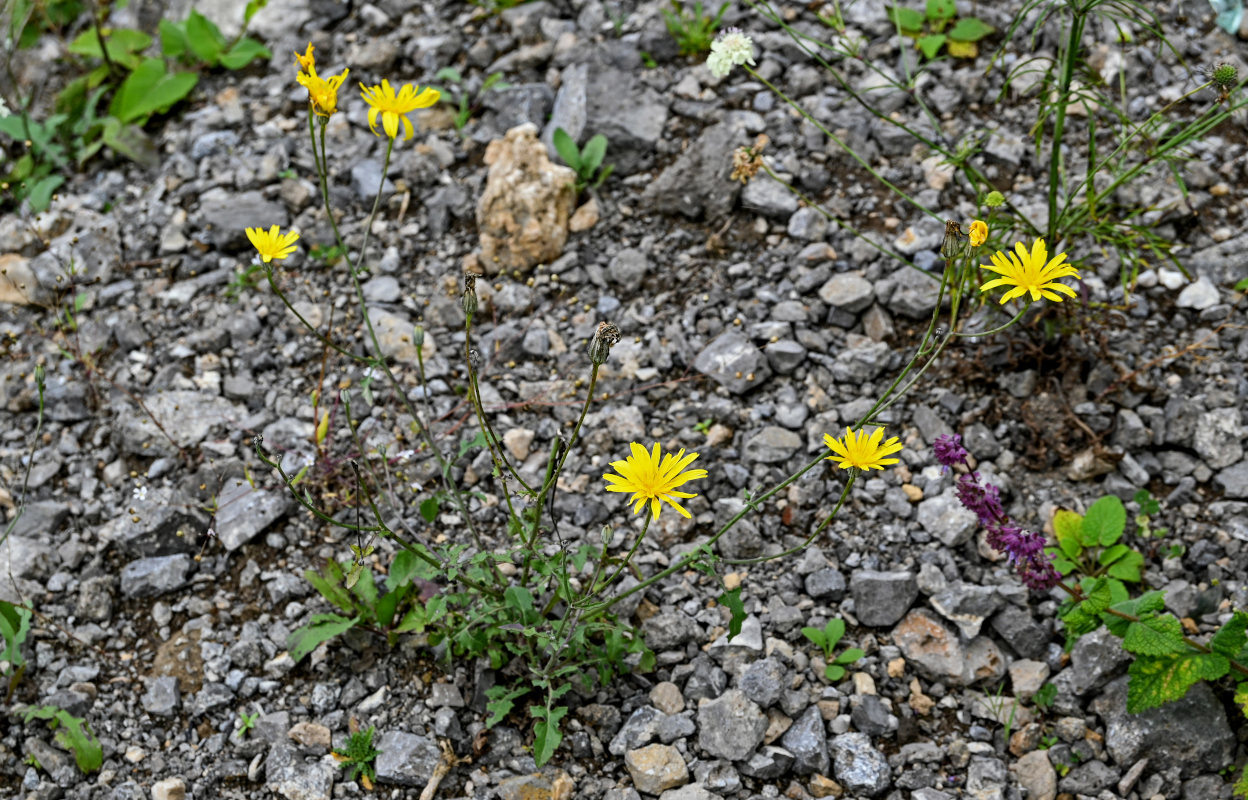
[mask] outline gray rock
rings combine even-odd
[[[714,650],[727,647],[761,654],[764,648],[761,623],[756,615],[751,614],[747,616],[743,622],[740,630],[736,636],[731,638],[725,633],[713,642],[711,648]]]
[[[1131,764],[1140,759],[1148,758],[1150,771],[1162,772],[1176,767],[1186,777],[1219,771],[1232,763],[1237,741],[1228,723],[1224,708],[1206,683],[1196,683],[1181,700],[1136,714],[1126,712],[1127,677],[1123,676],[1109,684],[1103,693],[1094,700],[1090,708],[1104,720],[1106,727],[1105,742],[1108,752],[1118,764]]]
[[[804,362],[807,356],[807,349],[797,342],[790,339],[784,339],[770,343],[763,349],[772,370],[780,374],[789,374]]]
[[[552,158],[556,155],[553,143],[553,134],[556,129],[561,128],[571,136],[573,140],[579,142],[585,130],[587,117],[588,64],[574,64],[563,68],[561,85],[555,97],[550,119],[543,129],[541,138]]]
[[[830,764],[830,758],[828,754],[825,725],[818,705],[811,705],[789,728],[781,738],[781,744],[794,755],[795,762],[793,768],[798,774],[805,775],[816,773],[827,774]]]
[[[967,639],[972,639],[978,635],[983,624],[1002,604],[1002,599],[995,587],[966,584],[958,582],[931,596],[930,601],[934,609],[947,619],[957,625],[962,635]]]
[[[777,181],[768,179],[750,180],[741,193],[741,204],[744,209],[756,212],[768,218],[783,221],[788,219],[798,208],[798,200],[789,189]],[[791,176],[780,175],[787,182],[791,182]]]
[[[813,207],[806,206],[797,209],[788,220],[787,231],[790,237],[802,241],[823,241],[828,227],[828,221],[821,211]]]
[[[141,705],[145,711],[156,716],[166,717],[171,716],[180,705],[180,696],[177,678],[172,676],[162,676],[149,680],[146,692],[140,698]]]
[[[875,379],[887,368],[893,351],[888,344],[855,334],[848,334],[845,348],[838,352],[831,367],[833,376],[837,381],[853,384],[860,384]]]
[[[918,589],[913,572],[881,572],[869,570],[859,570],[850,577],[849,590],[854,600],[855,614],[862,624],[875,627],[892,625],[902,618],[918,595]]]
[[[941,416],[938,411],[930,406],[919,404],[914,408],[913,419],[925,441],[930,444],[939,436],[951,434],[954,432]],[[981,459],[985,456],[977,454]]]
[[[508,130],[522,124],[530,123],[539,128],[545,125],[555,100],[555,93],[546,83],[526,83],[511,86],[505,89],[487,92],[483,99],[483,106],[495,112],[494,127],[499,130]],[[548,147],[548,151],[553,159],[555,152],[553,147]],[[573,140],[583,145],[577,138]]]
[[[896,729],[898,724],[897,719],[889,712],[884,703],[877,695],[863,695],[851,711],[851,717],[854,727],[859,731],[870,736],[883,736]]]
[[[921,320],[930,317],[935,306],[938,295],[939,287],[938,282],[910,273],[905,280],[901,281],[886,303],[888,309],[902,316],[917,320]]]
[[[659,795],[659,800],[722,800],[721,795],[715,794],[699,784],[693,783],[679,788],[666,791]]]
[[[275,224],[284,229],[289,225],[290,218],[284,204],[268,200],[258,191],[241,191],[212,188],[201,196],[198,214],[193,217],[201,227],[207,229],[210,240],[216,248],[227,251],[251,247],[244,230],[248,227],[262,227],[266,229]]]
[[[100,530],[102,540],[116,545],[125,555],[133,557],[165,555],[180,552],[197,552],[200,546],[200,534],[207,530],[208,518],[201,515],[197,505],[167,489],[149,490],[145,499],[131,501],[136,514],[118,516],[103,525]]]
[[[846,582],[840,571],[830,567],[825,567],[806,576],[804,584],[807,594],[814,599],[832,602],[838,602],[844,597],[846,589]]]
[[[968,542],[978,528],[978,520],[975,514],[961,505],[952,486],[939,495],[926,498],[918,504],[917,520],[923,529],[949,547],[956,547]]]
[[[770,780],[781,777],[791,769],[795,761],[794,755],[784,748],[772,746],[765,746],[751,755],[749,759],[739,765],[739,770],[742,775],[761,780]]]
[[[386,731],[375,746],[380,753],[375,762],[377,783],[405,786],[424,787],[441,758],[440,749],[432,739],[401,731]]]
[[[1078,765],[1060,781],[1059,788],[1062,792],[1092,796],[1097,795],[1100,791],[1116,784],[1120,776],[1119,772],[1103,762],[1098,760],[1092,760]]]
[[[778,426],[767,426],[747,440],[743,449],[744,458],[750,462],[770,464],[783,463],[801,450],[803,440],[797,433]]]
[[[219,539],[229,552],[236,550],[286,514],[291,502],[284,489],[269,490],[254,488],[248,482],[229,478],[222,487],[218,503],[216,529]]]
[[[191,717],[200,717],[215,709],[225,706],[233,702],[235,698],[233,691],[227,686],[221,683],[205,683],[199,692],[195,694],[190,704]],[[258,727],[257,739],[262,736]]]
[[[916,609],[908,614],[893,631],[892,638],[907,660],[915,665],[923,675],[933,680],[957,684],[961,681],[966,668],[966,653],[956,633],[944,626],[936,615],[925,609]]]
[[[1128,665],[1132,660],[1130,654],[1121,647],[1121,639],[1114,636],[1105,628],[1101,628],[1079,638],[1070,653],[1071,661],[1070,669],[1074,677],[1070,687],[1077,694],[1082,695],[1102,687]]]
[[[697,722],[699,734],[698,743],[703,750],[713,757],[736,761],[744,760],[761,744],[768,727],[767,716],[740,690],[733,689],[712,700],[704,700],[698,705]]]
[[[824,303],[852,313],[857,313],[871,305],[874,299],[874,288],[871,282],[865,279],[860,272],[847,272],[834,275],[821,287],[818,293],[820,298]]]
[[[1211,468],[1220,469],[1236,463],[1243,457],[1244,451],[1240,438],[1242,434],[1242,418],[1239,408],[1217,408],[1201,414],[1196,423],[1194,439],[1194,448]]]
[[[743,334],[733,331],[728,331],[715,338],[699,353],[694,363],[695,369],[713,379],[733,394],[741,394],[764,382],[772,373],[767,361],[759,349]]]
[[[392,275],[379,275],[365,282],[361,287],[366,301],[370,303],[395,303],[401,298],[401,288],[397,278]]]
[[[705,129],[693,143],[644,190],[642,201],[655,211],[672,214],[679,213],[691,219],[706,218],[712,220],[721,219],[730,212],[742,189],[740,182],[728,180],[732,170],[730,154],[738,147],[748,144],[749,138],[742,126],[728,122],[722,122]]]
[[[642,624],[642,630],[647,646],[656,651],[670,650],[700,638],[703,632],[697,622],[682,612],[672,611],[656,614],[646,619]]]
[[[641,84],[637,71],[627,71],[608,68],[590,70],[587,94],[587,117],[586,130],[605,135],[610,145],[607,157],[616,165],[617,173],[626,176],[648,167],[652,162],[656,144],[661,137],[668,115],[668,109],[661,96],[653,90]]]
[[[357,197],[362,201],[371,202],[377,194],[380,186],[383,198],[395,192],[395,185],[381,173],[381,162],[371,159],[366,159],[353,165],[351,169],[351,186]]]
[[[1016,166],[1020,165],[1026,152],[1027,145],[1020,137],[1001,131],[994,131],[989,137],[984,149],[985,153],[1010,165]]]
[[[739,683],[739,687],[746,697],[763,709],[768,708],[777,702],[785,688],[786,668],[775,658],[765,658],[756,661],[749,665],[742,674]]]
[[[127,597],[157,597],[185,586],[193,563],[191,557],[185,554],[145,558],[130,562],[121,570],[121,593]]]
[[[607,749],[612,755],[621,756],[630,750],[634,750],[651,742],[657,735],[658,725],[665,715],[651,706],[641,706],[634,711],[611,740]]]
[[[610,280],[630,292],[638,289],[650,268],[650,261],[643,252],[634,248],[625,248],[615,255],[608,267],[608,276]]]
[[[124,452],[146,458],[157,456],[178,456],[177,447],[188,448],[201,443],[215,426],[225,427],[248,416],[245,409],[221,397],[196,391],[173,390],[154,393],[145,398],[145,405],[151,416],[146,413],[119,414],[115,424],[121,436],[121,445]],[[159,427],[153,419],[161,421]]]
[[[1197,281],[1188,285],[1180,292],[1176,301],[1176,305],[1181,308],[1189,308],[1200,311],[1217,304],[1220,298],[1217,288],[1207,276],[1201,275]]]
[[[627,752],[624,761],[636,789],[647,794],[656,795],[667,790],[686,784],[689,779],[689,772],[680,751],[670,745],[655,744]]]
[[[1248,459],[1217,473],[1214,479],[1214,483],[1224,494],[1226,498],[1248,499]]]
[[[309,761],[283,741],[284,736],[275,741],[265,760],[265,783],[268,789],[290,800],[332,800],[334,777],[337,771],[334,766],[322,760]]]
[[[1040,658],[1045,653],[1049,636],[1048,631],[1034,620],[1026,611],[1013,606],[1006,606],[991,619],[991,627],[1019,655],[1025,658],[1034,659]]]
[[[855,796],[876,797],[888,790],[891,784],[891,771],[886,756],[871,745],[870,737],[863,733],[844,733],[834,738],[831,745],[835,755],[835,777],[850,794]]]

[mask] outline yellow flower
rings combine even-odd
[[[618,474],[607,473],[602,476],[610,485],[606,487],[606,491],[633,493],[627,502],[635,504],[634,513],[638,513],[647,500],[654,518],[659,516],[662,501],[666,502],[688,519],[692,515],[673,498],[692,498],[698,495],[674,490],[688,481],[707,477],[707,471],[702,469],[684,471],[698,456],[697,452],[686,455],[682,447],[675,456],[670,453],[660,456],[660,444],[654,443],[652,452],[635,442],[630,444],[632,454],[624,460],[610,463]]]
[[[875,469],[883,470],[884,466],[898,463],[898,459],[890,459],[885,457],[902,450],[902,446],[898,441],[898,437],[893,437],[885,442],[881,443],[884,431],[883,427],[877,428],[869,437],[863,429],[856,432],[847,427],[845,437],[837,439],[828,434],[824,436],[825,444],[835,453],[827,458],[836,462],[843,469],[857,468],[866,470]]]
[[[294,243],[299,238],[299,234],[292,231],[285,234],[280,233],[279,225],[274,225],[267,231],[261,228],[246,228],[246,235],[258,252],[264,262],[268,263],[275,259],[282,260],[288,257],[297,249]]]
[[[986,239],[988,232],[988,227],[986,223],[980,220],[974,220],[969,229],[969,237],[971,246],[977,247],[982,245]]]
[[[1033,302],[1043,297],[1059,303],[1063,299],[1054,292],[1060,292],[1071,297],[1076,297],[1075,289],[1054,281],[1064,277],[1081,277],[1076,269],[1065,262],[1066,254],[1062,252],[1049,261],[1044,239],[1037,239],[1029,253],[1021,242],[1015,244],[1015,253],[1006,254],[999,251],[991,257],[992,265],[983,264],[982,267],[1003,276],[986,283],[981,287],[981,291],[987,291],[998,286],[1014,286],[1001,299],[1002,305],[1012,299],[1029,293]]]
[[[300,73],[304,73],[315,74],[315,59],[313,54],[314,46],[310,41],[307,46],[306,53],[302,55],[295,51],[296,65]]]
[[[328,117],[336,112],[337,92],[349,73],[349,68],[340,75],[332,76],[326,80],[317,76],[314,64],[309,66],[309,72],[305,73],[301,72],[297,77],[298,82],[308,90],[310,100],[316,113],[321,116]]]
[[[427,87],[417,93],[417,88],[410,84],[404,84],[397,95],[386,79],[379,86],[367,87],[360,83],[363,97],[370,107],[368,117],[370,128],[377,136],[376,121],[379,113],[382,118],[382,123],[385,133],[392,139],[397,137],[400,119],[402,121],[405,140],[413,135],[413,126],[405,115],[415,110],[432,106],[440,99],[440,91]]]

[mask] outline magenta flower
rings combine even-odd
[[[960,463],[966,463],[970,453],[962,446],[962,436],[958,434],[938,436],[933,443],[933,447],[936,459],[943,467],[945,471]]]

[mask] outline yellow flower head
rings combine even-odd
[[[386,79],[379,86],[367,87],[360,83],[363,97],[370,107],[368,117],[370,128],[377,135],[376,125],[377,115],[381,115],[384,132],[392,139],[397,138],[400,120],[402,121],[405,140],[413,135],[413,127],[406,114],[418,109],[427,108],[435,104],[440,99],[440,91],[427,87],[417,93],[417,88],[410,84],[403,84],[397,95]]]
[[[309,98],[315,112],[319,115],[327,118],[336,112],[337,92],[349,73],[349,68],[340,75],[332,76],[326,80],[319,77],[316,73],[314,64],[310,64],[308,73],[301,72],[297,77],[297,81],[308,90]]]
[[[883,470],[884,466],[898,463],[898,459],[890,459],[885,457],[903,449],[896,436],[882,443],[884,427],[877,428],[869,437],[864,429],[856,432],[847,427],[845,436],[840,439],[834,438],[829,434],[824,435],[825,444],[834,452],[828,459],[837,462],[841,469],[857,468],[867,470],[874,469]]]
[[[294,243],[299,238],[299,234],[292,231],[285,234],[280,233],[279,225],[274,225],[267,231],[261,228],[246,228],[246,235],[258,252],[262,260],[267,264],[275,259],[282,260],[288,257],[297,249]]]
[[[1062,299],[1056,292],[1076,297],[1075,289],[1055,281],[1061,277],[1081,277],[1076,269],[1065,262],[1066,254],[1062,252],[1049,261],[1044,239],[1037,239],[1029,253],[1021,242],[1015,244],[1015,253],[1006,254],[1000,251],[991,256],[992,264],[982,267],[1003,276],[985,283],[980,291],[987,291],[998,286],[1013,286],[1002,297],[1001,304],[1029,293],[1032,301],[1037,301],[1042,297],[1059,303]]]
[[[982,245],[987,238],[988,230],[987,224],[981,220],[974,220],[969,229],[969,239],[972,247],[978,247]]]
[[[709,474],[703,469],[685,470],[698,456],[697,452],[686,455],[683,448],[674,455],[670,453],[660,456],[660,445],[655,443],[651,452],[636,442],[630,444],[632,454],[624,460],[610,463],[618,474],[607,473],[602,476],[609,484],[606,491],[632,493],[628,502],[634,504],[634,513],[638,513],[646,502],[650,501],[650,509],[654,518],[659,516],[662,501],[668,503],[687,519],[692,515],[673,498],[692,498],[698,495],[674,490],[691,480],[705,478]]]
[[[310,41],[307,46],[306,54],[301,54],[296,51],[294,53],[296,60],[296,65],[300,73],[304,73],[315,74],[315,59],[313,54],[314,46]]]

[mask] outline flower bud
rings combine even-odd
[[[1238,69],[1232,64],[1223,62],[1215,65],[1211,71],[1211,79],[1220,89],[1227,90],[1234,87],[1238,81]]]
[[[472,317],[478,311],[478,301],[475,288],[477,276],[472,273],[465,273],[464,278],[464,289],[461,298],[462,307],[465,313],[466,317]]]
[[[424,326],[416,325],[413,328],[413,337],[412,337],[414,346],[418,349],[422,349],[425,336]]]
[[[984,201],[984,205],[989,208],[994,208],[1002,206],[1005,202],[1005,199],[1002,193],[998,191],[992,191],[987,194]]]
[[[599,323],[589,346],[589,355],[593,363],[600,366],[607,361],[612,346],[620,341],[620,331],[616,325],[605,321]]]

